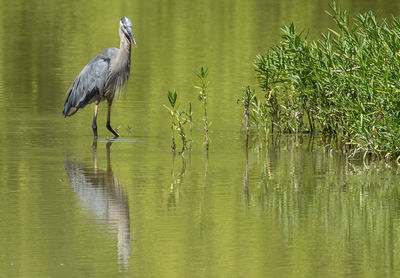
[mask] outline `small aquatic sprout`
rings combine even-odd
[[[177,98],[177,91],[175,89],[172,91],[168,91],[168,99],[170,104],[173,109],[175,108],[175,106]]]
[[[242,89],[241,98],[237,101],[243,104],[244,112],[243,110],[244,124],[246,128],[246,142],[248,141],[249,131],[249,126],[255,126],[258,130],[263,129],[265,138],[269,135],[269,129],[268,127],[270,116],[268,109],[269,105],[269,100],[266,98],[264,102],[259,100],[256,95],[256,92],[249,86],[244,86]]]
[[[187,114],[188,121],[190,124],[190,138],[192,138],[193,121],[193,116],[192,105],[190,101],[189,104],[185,111],[186,111],[186,116]],[[191,140],[190,141],[191,143]],[[190,146],[191,148],[191,145]]]
[[[248,142],[249,130],[249,125],[250,127],[249,121],[250,107],[256,97],[255,92],[249,87],[251,86],[244,86],[242,90],[241,101],[243,104],[244,110],[243,115],[244,113],[244,125],[246,128],[246,142]]]
[[[191,122],[191,115],[187,112],[188,110],[184,111],[179,110],[179,105],[175,102],[177,102],[178,94],[175,89],[172,91],[168,91],[168,99],[171,107],[164,105],[164,106],[169,112],[170,116],[170,120],[172,135],[172,143],[171,147],[174,152],[176,149],[175,134],[175,130],[181,138],[182,142],[182,148],[180,154],[184,156],[184,152],[187,148],[187,142],[188,142],[184,127],[187,122]],[[191,113],[191,105],[189,105],[189,109],[190,113]]]
[[[127,133],[130,133],[128,134],[132,133],[132,126],[130,125],[128,125],[126,131],[127,129]]]
[[[201,66],[199,73],[197,73],[197,77],[198,77],[200,81],[200,85],[194,85],[194,87],[200,90],[198,98],[203,103],[204,113],[204,122],[205,126],[204,128],[205,130],[206,148],[207,152],[209,148],[209,138],[208,133],[209,129],[208,128],[209,126],[207,116],[207,95],[208,81],[206,80],[208,75],[208,68]]]
[[[192,122],[192,116],[193,114],[192,109],[192,105],[190,101],[189,104],[186,110],[186,113],[188,117],[189,122],[192,124],[193,120]]]
[[[186,114],[184,111],[177,111],[177,121],[178,125],[177,125],[176,129],[181,138],[182,142],[182,148],[180,153],[183,157],[184,153],[184,152],[187,148],[187,142],[188,142],[184,128],[184,126],[188,121]]]
[[[176,147],[175,138],[175,114],[176,116],[175,106],[177,98],[177,93],[175,89],[172,91],[168,91],[168,98],[171,108],[165,105],[163,106],[169,111],[170,117],[170,125],[172,134],[171,135],[172,144],[171,145],[172,150],[175,151]]]

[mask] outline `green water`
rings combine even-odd
[[[326,151],[320,139],[305,137],[302,145],[289,136],[263,143],[252,137],[247,153],[241,124],[243,110],[236,102],[242,86],[248,84],[257,85],[251,63],[254,57],[279,41],[279,27],[290,22],[309,31],[312,39],[333,25],[323,11],[329,7],[326,1],[209,1],[17,1],[0,1],[0,277],[400,277],[400,180],[398,166],[382,164],[365,165],[359,160],[348,160],[339,153]],[[105,127],[106,105],[100,105],[98,124],[99,140],[93,147],[91,124],[94,106],[89,106],[66,120],[61,113],[67,89],[86,63],[105,48],[119,45],[118,20],[125,15],[131,19],[138,48],[133,49],[131,79],[127,92],[113,105],[112,124],[122,136],[113,142]],[[193,103],[194,117],[192,150],[183,158],[171,154],[168,115],[162,105],[167,103],[166,91],[174,88],[180,92],[179,101]],[[194,87],[195,73],[202,64],[209,66],[209,87],[210,153],[204,152],[201,107]],[[357,1],[341,1],[352,14],[372,8],[380,17],[400,13],[400,4],[395,1]]]

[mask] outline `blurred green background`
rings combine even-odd
[[[264,52],[279,41],[280,27],[291,22],[308,32],[311,40],[334,25],[324,11],[328,8],[328,1],[208,1],[35,1],[1,1],[0,22],[0,277],[328,277],[394,277],[400,275],[398,169],[392,165],[365,166],[359,161],[348,161],[340,154],[324,151],[318,139],[306,138],[301,146],[289,137],[280,138],[279,143],[252,141],[246,153],[242,125],[242,107],[236,103],[243,85],[257,85],[252,64],[256,54]],[[81,69],[104,48],[119,45],[118,28],[121,16],[130,17],[138,47],[133,49],[131,77],[127,92],[113,106],[112,122],[122,138],[110,144],[110,133],[105,129],[106,106],[100,105],[98,124],[99,141],[93,150],[91,123],[94,107],[88,106],[70,118],[64,119],[61,113],[67,90]],[[182,158],[171,154],[168,115],[162,105],[167,103],[167,91],[174,88],[179,91],[179,101],[193,103],[194,119],[192,149]],[[195,73],[202,64],[209,67],[209,89],[210,151],[208,156],[204,153],[202,111],[193,85],[196,81]],[[339,3],[353,15],[371,9],[379,16],[386,17],[400,12],[400,2],[387,1],[343,1]]]

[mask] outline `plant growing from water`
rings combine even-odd
[[[203,67],[202,65],[198,74],[197,72],[197,77],[198,77],[200,81],[200,85],[194,85],[194,87],[200,90],[198,98],[203,103],[204,115],[204,121],[205,139],[206,149],[208,152],[209,146],[209,135],[208,137],[209,126],[207,116],[207,93],[208,81],[206,80],[208,75],[208,68]]]
[[[249,121],[251,105],[254,105],[254,101],[256,97],[255,92],[249,87],[251,86],[244,86],[242,90],[241,101],[243,105],[244,110],[243,113],[244,121],[244,125],[246,129],[246,144],[248,143],[249,129],[250,125]]]
[[[251,89],[250,86],[244,86],[242,89],[241,98],[237,101],[243,104],[243,109],[244,125],[246,128],[246,141],[248,140],[249,132],[249,128],[251,125],[256,127],[258,130],[262,129],[266,137],[269,133],[268,125],[269,121],[269,116],[266,101],[264,102],[260,101],[257,97],[255,90]]]
[[[175,137],[175,117],[176,112],[175,108],[177,97],[177,93],[175,89],[172,91],[168,91],[168,98],[171,108],[168,107],[164,105],[169,111],[170,116],[171,132],[172,132],[171,136],[172,142],[171,147],[174,152],[176,148]]]
[[[342,149],[351,155],[358,153],[370,154],[384,158],[396,158],[400,156],[400,43],[400,17],[392,17],[390,21],[378,20],[372,12],[366,12],[355,17],[351,25],[348,14],[333,4],[328,13],[333,19],[338,28],[321,35],[320,39],[309,43],[305,34],[296,32],[293,24],[282,28],[282,42],[271,49],[264,55],[258,55],[254,63],[259,83],[265,96],[259,111],[265,106],[272,133],[319,133],[326,137],[334,137]]]
[[[193,118],[192,105],[190,101],[189,104],[187,108],[186,107],[185,111],[188,118],[188,121],[190,125],[190,138],[192,138],[193,121],[193,120],[192,116]],[[190,143],[190,147],[191,149],[191,145]]]
[[[169,111],[172,136],[172,143],[171,147],[174,152],[176,150],[175,133],[176,131],[181,138],[182,144],[182,148],[180,152],[181,155],[184,155],[184,152],[187,148],[187,144],[188,140],[185,132],[184,127],[187,122],[191,122],[192,116],[191,108],[191,104],[189,104],[189,108],[184,111],[179,110],[179,105],[175,102],[177,102],[178,94],[175,89],[172,91],[168,91],[168,98],[170,107],[163,105]]]

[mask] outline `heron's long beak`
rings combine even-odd
[[[132,41],[135,46],[136,48],[137,46],[133,35],[131,27],[130,29],[129,27],[128,32],[130,37]]]

